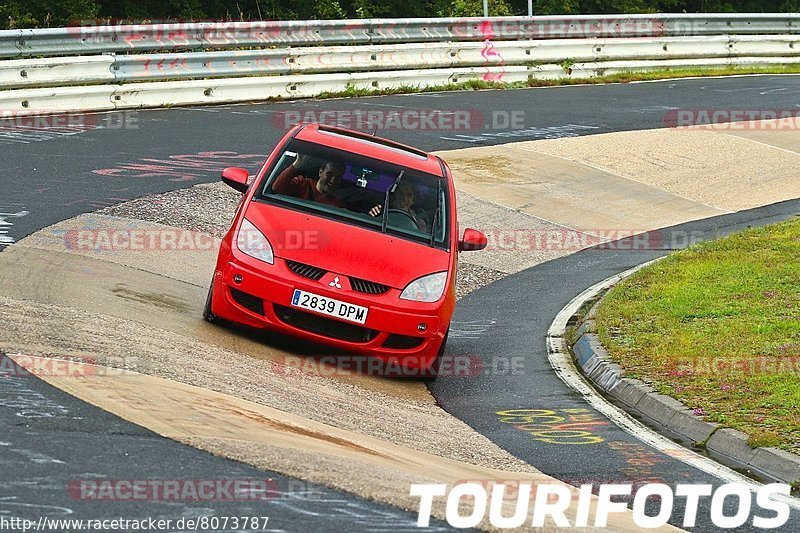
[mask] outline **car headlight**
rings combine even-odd
[[[274,264],[274,255],[272,247],[268,240],[250,221],[245,218],[242,222],[237,237],[237,246],[240,251],[250,256],[270,264]]]
[[[401,299],[424,302],[434,302],[440,299],[444,291],[447,276],[447,272],[439,272],[419,278],[411,282],[403,291],[400,296]]]

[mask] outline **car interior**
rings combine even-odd
[[[377,205],[383,206],[386,199],[386,191],[394,185],[398,177],[385,171],[345,161],[345,170],[341,184],[335,195],[345,203],[348,210],[367,215],[371,209]],[[423,221],[425,228],[430,228],[433,216],[436,211],[437,203],[436,199],[437,189],[434,179],[403,174],[402,183],[412,186],[416,200],[412,206],[413,217],[399,209],[390,209],[387,218],[389,227],[405,230],[419,232],[418,224],[415,219]],[[307,162],[300,170],[300,174],[317,180],[318,169],[324,165],[329,158],[306,155]],[[287,150],[273,173],[276,176],[295,161],[296,153]],[[430,235],[430,229],[425,232]]]

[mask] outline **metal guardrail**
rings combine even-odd
[[[800,34],[794,35],[682,37],[653,38],[569,39],[529,41],[503,41],[486,44],[475,42],[317,47],[161,54],[106,55],[0,61],[0,86],[7,88],[46,87],[81,84],[124,83],[128,82],[249,76],[326,73],[347,70],[360,72],[386,70],[477,67],[484,66],[531,66],[569,62],[584,62],[752,57],[782,57],[800,54]]]
[[[691,15],[681,14],[560,17],[276,22],[68,28],[41,30],[0,31],[0,55],[16,59],[0,59],[0,98],[0,112],[41,113],[251,101],[280,97],[296,98],[341,91],[351,87],[382,90],[406,86],[426,87],[474,80],[514,82],[536,79],[581,78],[626,71],[671,68],[718,68],[736,65],[758,66],[800,63],[800,15],[774,14]],[[193,49],[202,50],[162,53],[116,53]],[[249,42],[254,48],[241,50]],[[20,59],[27,55],[46,56]]]
[[[573,63],[568,67],[552,64],[533,66],[475,67],[467,68],[383,71],[371,72],[319,74],[304,74],[288,76],[262,76],[176,81],[159,81],[147,83],[88,85],[70,87],[23,89],[0,91],[0,120],[7,114],[42,114],[88,110],[97,111],[159,107],[170,105],[196,105],[259,101],[275,98],[298,98],[313,97],[325,92],[337,92],[347,88],[379,90],[412,85],[422,88],[476,80],[507,82],[523,82],[533,79],[585,78],[634,71],[662,70],[666,68],[724,68],[732,65],[745,66],[781,65],[797,61],[796,57],[742,57],[730,58],[677,59],[656,61],[644,60],[585,62]]]
[[[617,37],[657,37],[737,34],[791,34],[800,32],[800,14],[647,14],[643,15],[602,15],[471,18],[334,20],[330,21],[283,21],[188,23],[148,25],[104,26],[87,25],[67,28],[6,30],[0,31],[0,57],[7,58],[164,50],[191,50],[257,47],[315,46],[345,44],[381,44],[417,42],[480,41]]]

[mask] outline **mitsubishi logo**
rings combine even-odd
[[[334,280],[329,283],[329,287],[334,287],[338,289],[340,289],[342,288],[339,277],[338,276],[334,278]]]

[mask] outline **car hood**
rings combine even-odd
[[[448,270],[450,257],[447,251],[387,234],[310,214],[252,201],[244,215],[269,239],[276,257],[310,265],[333,272],[363,279],[402,289],[410,282],[424,275]]]

